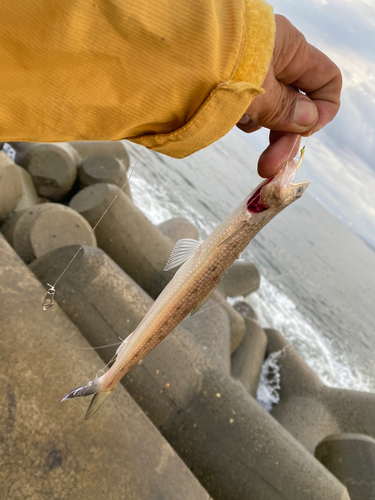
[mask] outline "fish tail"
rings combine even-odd
[[[110,396],[114,389],[114,388],[109,390],[104,387],[103,377],[99,377],[87,383],[76,388],[67,394],[61,401],[62,402],[68,399],[79,397],[84,397],[88,396],[93,395],[92,399],[85,415],[85,420],[89,419],[92,416],[97,412],[106,399]]]

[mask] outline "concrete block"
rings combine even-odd
[[[251,305],[244,301],[237,301],[233,306],[236,311],[240,313],[243,317],[257,321],[258,321],[258,317],[254,309],[253,309]]]
[[[22,196],[20,200],[15,209],[15,212],[21,211],[31,207],[40,203],[41,203],[41,199],[39,197],[37,193],[31,177],[29,173],[23,168],[18,166],[18,169],[21,176],[22,188]]]
[[[347,487],[351,500],[367,500],[375,498],[375,440],[367,436],[356,434],[341,434],[328,436],[317,447],[315,451],[315,455],[318,460]]]
[[[182,327],[178,327],[143,360],[142,366],[135,366],[123,379],[123,384],[209,492],[217,500],[257,500],[262,497],[271,500],[327,500],[349,500],[346,489],[304,448],[251,397],[239,382],[234,380],[224,368],[220,350],[210,348],[217,331],[207,332],[203,335],[193,334]],[[55,297],[72,320],[79,323],[81,331],[97,345],[116,344],[119,336],[124,339],[140,322],[152,301],[109,257],[98,249],[86,248],[59,283]],[[67,264],[68,256],[62,257],[66,249],[60,249],[33,262],[30,267],[42,282],[53,280]],[[113,353],[100,349],[105,364]],[[93,420],[101,420],[100,411]]]
[[[78,141],[74,142],[70,142],[70,145],[77,151],[83,161],[90,156],[100,154],[107,154],[116,158],[122,161],[128,171],[130,164],[130,160],[129,155],[123,142],[121,141]]]
[[[159,229],[168,237],[172,240],[173,244],[177,243],[181,239],[185,238],[189,238],[199,240],[199,233],[197,229],[191,222],[186,219],[182,217],[177,217],[166,221],[158,225]]]
[[[254,397],[256,396],[259,380],[266,351],[267,343],[267,337],[265,333],[258,323],[252,319],[244,318],[246,329],[245,335],[239,346],[232,356],[231,361],[231,370],[232,376],[238,379],[249,393]]]
[[[130,187],[129,183],[125,184],[127,181],[127,169],[124,162],[114,156],[102,153],[90,156],[85,159],[78,168],[78,174],[81,188],[98,183],[104,183],[115,184],[121,189],[125,185],[123,192],[131,197]]]
[[[146,500],[209,500],[209,496],[170,446],[123,388],[119,387],[110,402],[101,412],[101,418],[86,422],[82,420],[83,401],[77,401],[74,405],[60,404],[61,397],[79,380],[83,381],[102,366],[102,362],[57,304],[48,312],[42,311],[41,304],[44,294],[43,288],[0,235],[0,331],[0,385],[0,498],[12,500],[70,500],[74,498],[96,500],[111,499]]]
[[[282,351],[278,364],[280,368],[280,403],[271,409],[271,414],[300,442],[312,453],[319,442],[329,434],[338,433],[338,424],[334,416],[326,406],[321,396],[324,385],[287,341],[276,330],[265,328],[268,339],[267,353]]]
[[[73,162],[77,165],[82,161],[82,159],[78,152],[68,142],[50,143],[26,142],[11,142],[9,143],[16,152],[15,163],[19,165],[23,165],[23,161],[26,154],[30,152],[32,149],[40,146],[44,144],[47,145],[55,145],[62,149],[66,151],[68,155],[72,158]]]
[[[281,379],[280,400],[279,404],[273,407],[271,414],[300,442],[313,454],[316,447],[327,435],[343,433],[359,433],[375,438],[375,422],[373,416],[375,412],[375,394],[326,387],[298,354],[282,336],[279,332],[271,329],[265,329],[268,339],[267,353],[283,351],[279,361]]]
[[[9,221],[9,225],[5,229],[9,239],[12,243],[15,250],[22,259],[27,263],[57,248],[73,244],[83,244],[87,239],[87,244],[91,246],[96,246],[96,241],[94,233],[91,233],[91,227],[83,217],[72,209],[61,204],[49,203],[35,206],[20,213],[20,216],[16,215],[15,222]],[[13,228],[13,235],[10,234]]]
[[[236,261],[231,267],[220,283],[218,290],[227,297],[246,296],[258,289],[260,284],[260,274],[255,265],[249,262],[241,261]]]
[[[24,211],[18,211],[10,214],[6,217],[0,227],[0,231],[11,246],[13,246],[13,240],[14,230],[17,223],[21,216],[23,215]]]
[[[22,182],[21,175],[17,166],[4,152],[0,152],[0,220],[5,217],[16,208],[22,197]]]
[[[174,274],[174,271],[164,272],[164,268],[173,248],[172,242],[157,228],[145,216],[132,202],[128,196],[121,192],[116,185],[100,183],[87,187],[74,196],[69,205],[84,217],[93,227],[118,193],[117,199],[96,229],[96,235],[98,246],[102,249],[152,297],[156,298]]]
[[[227,303],[225,298],[217,289],[212,295],[212,297],[221,307],[227,314],[229,319],[230,325],[230,353],[233,354],[240,344],[244,337],[246,328],[244,319],[234,308]]]
[[[77,176],[76,162],[78,158],[75,158],[69,145],[65,146],[58,144],[38,144],[27,149],[19,164],[27,169],[32,178],[38,194],[53,201],[58,201],[63,199],[69,192],[72,188]]]

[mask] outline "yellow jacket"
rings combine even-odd
[[[13,0],[1,0],[0,5],[0,141],[51,142],[85,140],[111,140],[128,139],[152,149],[177,158],[185,157],[219,139],[236,124],[255,96],[262,92],[261,87],[272,57],[275,25],[271,7],[262,0]]]

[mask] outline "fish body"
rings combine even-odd
[[[89,419],[99,408],[106,398],[110,395],[124,375],[156,346],[189,314],[199,309],[210,296],[230,267],[258,232],[281,211],[301,196],[310,183],[306,182],[290,184],[299,165],[293,159],[281,168],[274,178],[263,181],[257,188],[244,199],[241,203],[211,234],[202,244],[191,240],[179,240],[165,269],[171,269],[187,259],[170,282],[159,296],[136,329],[127,337],[117,350],[115,361],[111,367],[104,375],[81,386],[70,392],[63,400],[95,394],[84,418]]]

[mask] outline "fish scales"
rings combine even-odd
[[[232,240],[227,252],[221,252],[211,258],[212,261],[204,271],[198,268],[197,272],[177,280],[170,292],[164,299],[166,304],[162,311],[157,311],[150,319],[149,328],[145,327],[140,337],[135,341],[131,352],[127,351],[127,359],[121,368],[117,369],[113,379],[114,386],[131,368],[141,360],[173,330],[189,313],[203,299],[214,290],[233,262],[248,244],[252,237],[252,231],[245,227]]]

